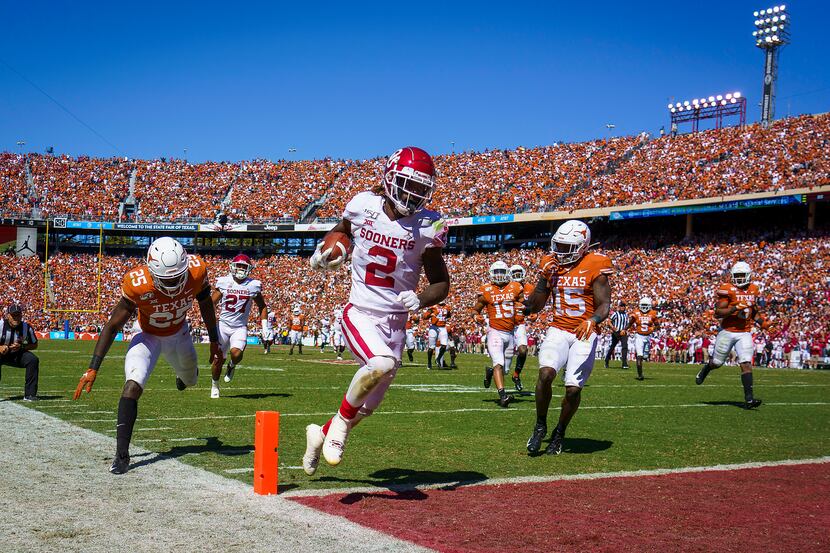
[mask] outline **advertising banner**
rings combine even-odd
[[[700,213],[729,211],[752,208],[801,204],[804,200],[803,194],[774,197],[732,201],[709,204],[704,204],[646,209],[641,209],[610,212],[609,220],[618,220],[664,216],[669,216]]]

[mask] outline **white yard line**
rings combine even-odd
[[[298,497],[335,495],[355,493],[370,493],[389,490],[400,491],[415,489],[423,490],[477,486],[488,486],[566,481],[641,477],[719,471],[730,471],[771,467],[830,463],[830,456],[816,458],[715,465],[631,471],[605,472],[578,474],[538,476],[524,476],[505,478],[498,478],[467,482],[461,481],[419,485],[395,485],[384,487],[331,488],[327,489],[288,491],[281,495],[285,497]]]
[[[386,415],[411,415],[480,412],[486,411],[505,414],[521,412],[531,412],[535,408],[498,409],[494,407],[480,407],[476,408],[466,408],[435,410],[387,411],[376,411],[373,416]],[[708,408],[727,407],[734,408],[733,404],[718,404],[695,403],[689,404],[614,405],[604,406],[581,406],[579,410],[650,409],[679,408]],[[141,418],[142,421],[162,422],[167,421],[214,420],[245,418],[253,418],[255,414],[246,414],[242,415],[209,415],[189,417],[175,417]],[[830,402],[764,402],[763,407],[776,406],[823,406],[830,405]],[[280,412],[280,417],[295,417],[330,416],[332,411],[314,412],[300,413]],[[78,423],[114,423],[117,419],[73,419],[69,422]],[[553,397],[562,397],[554,395]]]
[[[342,553],[344,544],[359,544],[360,551],[382,552],[391,551],[422,552],[426,549],[347,521],[340,517],[328,515],[277,496],[256,496],[249,485],[135,447],[131,450],[133,467],[127,475],[115,476],[107,471],[115,445],[113,438],[78,427],[13,402],[0,402],[0,467],[0,515],[0,534],[3,538],[2,550],[34,553],[57,551],[108,553],[115,551],[238,551],[248,553],[280,551]]]

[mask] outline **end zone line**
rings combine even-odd
[[[800,459],[788,459],[777,461],[753,462],[704,466],[697,466],[629,471],[606,472],[540,476],[523,476],[480,480],[423,484],[406,484],[377,487],[373,486],[346,488],[334,488],[287,491],[279,494],[284,497],[302,497],[336,495],[356,493],[399,492],[415,490],[430,490],[453,489],[460,487],[507,485],[516,484],[543,483],[561,481],[594,480],[599,479],[644,477],[677,474],[741,470],[772,467],[830,463],[830,455],[816,458]]]

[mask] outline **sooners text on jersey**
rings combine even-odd
[[[122,283],[122,292],[125,297],[136,305],[139,313],[138,321],[142,331],[159,336],[169,336],[177,333],[185,323],[187,314],[196,295],[209,286],[206,264],[198,255],[188,255],[188,274],[185,287],[177,296],[171,297],[159,291],[154,287],[150,270],[145,264],[125,273]]]
[[[385,198],[370,192],[362,192],[354,197],[345,207],[343,218],[351,223],[353,244],[351,277],[352,283],[349,302],[358,307],[382,313],[402,313],[407,311],[395,297],[402,291],[416,289],[421,273],[423,252],[428,248],[444,246],[447,230],[445,223],[435,211],[420,210],[413,214],[393,221],[388,218],[383,209]]]
[[[247,326],[252,304],[251,298],[261,293],[261,282],[255,279],[247,278],[242,282],[237,282],[231,275],[225,275],[216,280],[216,288],[223,293],[220,309],[220,322],[232,327]]]
[[[593,282],[601,275],[611,275],[614,271],[611,261],[607,256],[594,253],[588,253],[573,265],[560,268],[559,272],[552,277],[551,289],[555,296],[554,301],[555,306],[552,326],[571,333],[585,320],[591,317],[594,312],[594,305]]]

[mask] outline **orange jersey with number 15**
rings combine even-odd
[[[184,289],[175,297],[168,296],[155,288],[149,268],[144,264],[126,273],[122,282],[122,295],[136,305],[139,314],[138,321],[143,332],[159,336],[169,336],[177,333],[186,322],[186,316],[196,295],[209,286],[206,264],[198,255],[188,255],[188,277]]]
[[[503,287],[499,287],[491,283],[484,284],[479,289],[479,295],[486,307],[489,322],[489,326],[495,330],[511,332],[516,325],[515,318],[516,303],[521,299],[522,291],[521,285],[516,282],[511,282]]]
[[[600,275],[612,275],[614,270],[611,260],[606,256],[594,253],[588,253],[572,266],[562,267],[553,276],[551,280],[552,294],[555,294],[554,302],[555,306],[552,326],[571,333],[584,321],[594,315],[594,304],[593,283]]]

